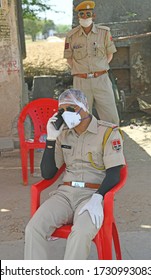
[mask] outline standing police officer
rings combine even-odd
[[[25,241],[25,259],[49,259],[51,254],[50,249],[50,236],[56,229],[65,224],[73,223],[72,231],[68,238],[64,258],[65,260],[74,259],[87,259],[90,251],[91,242],[101,227],[103,222],[103,196],[120,181],[120,167],[125,164],[123,152],[123,142],[118,127],[106,122],[99,121],[89,113],[87,100],[82,92],[78,90],[70,89],[62,93],[59,97],[59,109],[64,110],[62,117],[66,125],[62,124],[59,130],[55,130],[53,123],[57,121],[56,115],[49,119],[47,126],[47,138],[46,145],[41,164],[42,176],[46,179],[52,178],[60,167],[65,163],[66,169],[61,183],[56,191],[52,192],[50,198],[43,203],[29,222],[26,228]],[[110,133],[106,133],[110,128]]]
[[[88,100],[90,112],[92,112],[93,102],[101,120],[108,121],[119,125],[119,120],[118,113],[116,107],[112,85],[107,73],[109,69],[109,63],[112,59],[113,55],[116,51],[115,45],[114,45],[110,31],[108,27],[93,23],[95,16],[93,10],[95,6],[95,1],[84,1],[75,8],[75,10],[78,14],[79,23],[80,25],[70,31],[67,35],[65,43],[64,56],[71,68],[71,73],[73,76],[73,86],[74,88],[82,90],[85,94]]]

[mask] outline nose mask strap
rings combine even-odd
[[[80,119],[80,121],[90,118],[91,118],[91,114],[88,115],[88,116]],[[81,107],[77,113],[77,114],[81,114],[80,113],[82,109]]]
[[[76,111],[76,114],[80,114],[80,113],[82,109],[81,107],[77,113]]]

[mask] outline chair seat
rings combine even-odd
[[[54,237],[65,238],[65,240],[68,236],[70,234],[72,225],[70,224],[68,225],[64,225],[57,229],[55,231],[52,235]]]

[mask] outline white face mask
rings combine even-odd
[[[66,123],[69,128],[69,129],[73,128],[78,125],[79,125],[81,121],[81,117],[79,113],[75,112],[66,111],[62,114],[62,118],[63,118],[65,123]]]
[[[84,27],[89,27],[92,23],[92,21],[93,23],[92,18],[89,18],[85,19],[79,18],[79,24]]]

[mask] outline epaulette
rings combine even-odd
[[[124,136],[122,131],[119,127],[119,126],[116,125],[109,122],[104,121],[100,121],[105,124],[103,125],[107,127],[107,128],[104,134],[103,140],[102,143],[102,152],[104,153],[105,146],[110,136],[113,131],[117,131],[118,130],[121,135],[121,136],[124,141]]]
[[[98,123],[103,126],[112,128],[114,131],[114,129],[118,129],[119,128],[118,125],[114,124],[113,123],[101,120],[98,120]]]
[[[104,29],[105,30],[110,31],[110,28],[107,26],[103,26],[99,24],[96,24],[96,27],[100,29]]]
[[[74,28],[67,33],[67,37],[71,37],[74,33],[78,32],[80,28],[80,25],[78,25],[78,26]]]

